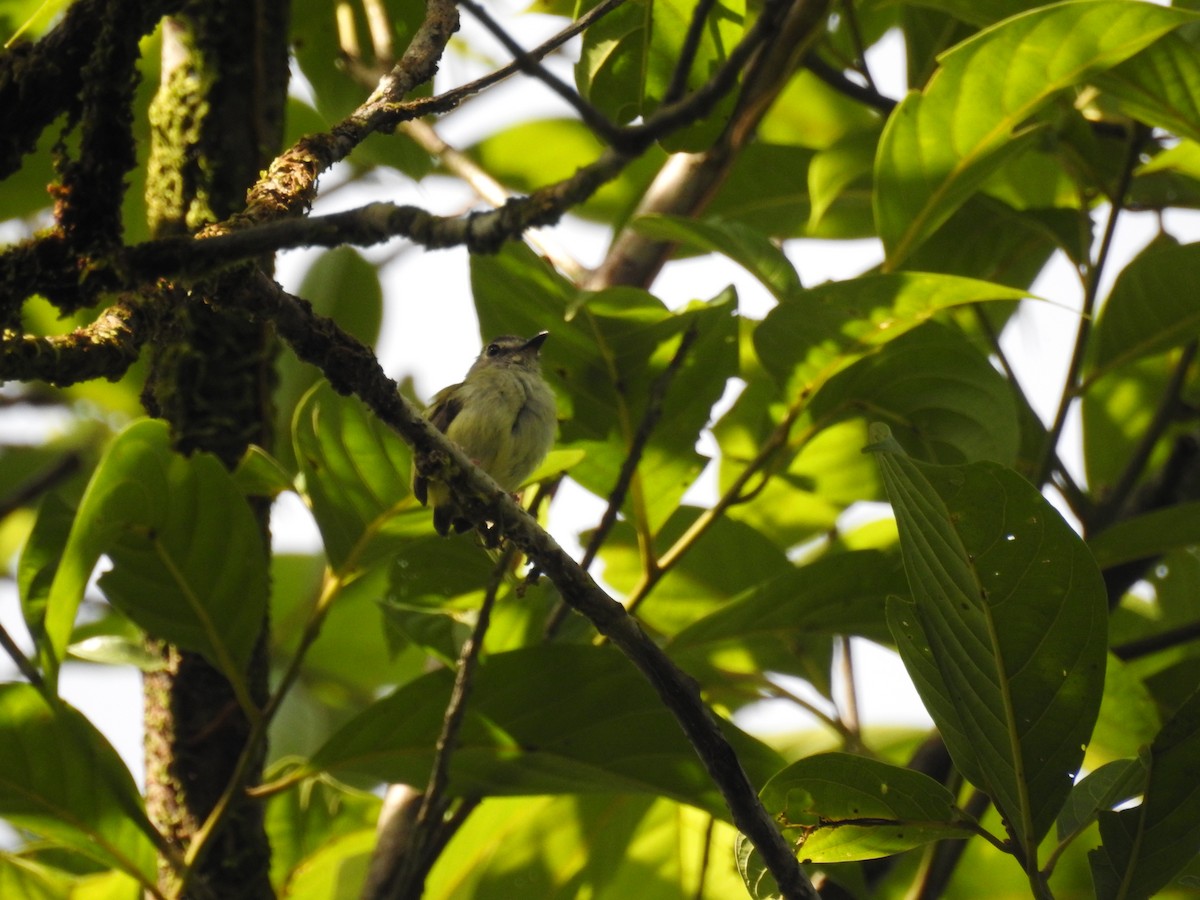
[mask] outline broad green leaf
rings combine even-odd
[[[628,662],[612,649],[575,646],[540,646],[489,656],[478,669],[458,744],[450,764],[450,792],[490,796],[550,793],[643,792],[672,797],[726,818],[729,813],[698,758],[658,696]],[[312,759],[311,770],[396,783],[425,785],[454,676],[444,669],[407,684],[358,715],[331,737]],[[780,767],[775,753],[730,725],[725,728],[751,777],[760,777]]]
[[[876,140],[881,119],[877,112],[828,84],[807,68],[802,67],[797,69],[765,115],[757,130],[757,139],[772,144],[790,145],[822,150],[839,145],[845,138],[873,128]]]
[[[708,208],[707,213],[727,221],[738,221],[774,237],[839,237],[872,235],[874,230],[870,215],[869,197],[860,204],[852,227],[846,225],[846,217],[837,215],[840,210],[835,207],[823,218],[821,233],[807,233],[806,228],[809,216],[808,168],[816,152],[804,147],[753,142],[739,154]],[[763,178],[764,172],[771,172],[771,178]]]
[[[988,459],[1008,465],[1015,463],[1020,439],[1016,403],[1011,387],[981,353],[958,331],[931,321],[900,337],[831,378],[814,398],[808,412],[819,421],[845,416],[886,417],[897,439],[914,456],[929,462],[956,463]]]
[[[215,456],[201,452],[185,458],[172,450],[165,422],[143,419],[130,425],[113,440],[88,484],[50,588],[45,624],[49,643],[42,649],[47,672],[55,672],[61,661],[84,590],[100,556],[107,553],[113,567],[101,577],[99,585],[112,604],[147,632],[202,654],[233,681],[245,667],[261,629],[267,601],[267,565],[260,525],[231,477]]]
[[[694,675],[707,666],[747,674],[765,671],[796,671],[785,662],[800,640],[818,635],[862,635],[884,643],[890,639],[886,624],[885,602],[888,595],[908,592],[897,558],[869,550],[826,555],[807,565],[793,567],[749,589],[679,633],[666,644],[669,654]]]
[[[0,818],[139,878],[143,884],[154,884],[154,854],[148,835],[152,832],[131,774],[102,735],[80,713],[60,701],[52,708],[32,686],[25,684],[0,684]]]
[[[320,781],[303,790],[286,791],[270,798],[265,807],[265,826],[271,838],[271,880],[278,893],[293,898],[293,878],[304,883],[304,872],[310,860],[323,849],[348,836],[366,829],[373,830],[380,811],[380,800],[375,796],[349,791]]]
[[[1107,660],[1104,690],[1099,713],[1088,744],[1083,766],[1084,770],[1091,770],[1117,759],[1137,756],[1142,749],[1150,744],[1163,725],[1160,709],[1145,682],[1137,673],[1136,664],[1126,664],[1110,653]],[[1110,634],[1115,630],[1110,624]]]
[[[883,426],[872,426],[873,446],[898,520],[902,551],[913,600],[889,600],[889,621],[903,660],[960,771],[991,797],[1027,853],[1033,855],[1069,792],[1099,709],[1104,679],[1107,609],[1101,576],[1082,541],[1034,488],[1014,472],[989,462],[941,468],[911,461]]]
[[[367,411],[357,399],[339,396],[326,382],[319,383],[299,403],[293,424],[293,442],[302,480],[301,492],[308,500],[324,541],[325,551],[332,567],[345,575],[378,561],[408,533],[423,533],[422,525],[431,527],[424,517],[400,515],[413,506],[410,497],[410,452],[399,436]]]
[[[1033,7],[1040,5],[1037,0],[917,0],[916,5],[945,12],[965,22],[982,27],[1019,14]]]
[[[743,523],[720,516],[656,586],[653,593],[638,610],[638,617],[656,632],[671,635],[713,611],[724,607],[731,597],[740,594],[749,586],[789,571],[791,566],[784,552],[765,536]],[[629,523],[618,523],[611,532],[601,552],[604,581],[626,596],[644,576],[644,551]],[[655,553],[664,554],[680,539],[705,511],[686,505],[678,508],[656,537]]]
[[[720,253],[740,265],[752,275],[778,299],[782,299],[801,290],[800,279],[794,267],[780,248],[770,241],[763,233],[737,222],[726,222],[712,218],[702,220],[656,214],[639,216],[630,224],[635,231],[648,237],[678,242],[705,253]]]
[[[1089,488],[1099,497],[1110,491],[1124,472],[1152,421],[1169,383],[1175,363],[1169,354],[1160,354],[1131,361],[1088,385],[1080,405],[1083,435],[1084,468]],[[1166,461],[1174,438],[1181,426],[1167,428],[1147,461],[1146,471],[1154,471]]]
[[[1094,378],[1125,363],[1184,344],[1200,335],[1200,311],[1191,300],[1191,292],[1200,274],[1200,244],[1153,246],[1141,254],[1121,272],[1096,321],[1089,378]]]
[[[763,366],[791,396],[815,392],[827,379],[863,356],[916,327],[941,310],[982,301],[1015,300],[1028,296],[1026,292],[988,282],[948,275],[906,272],[888,275],[873,275],[840,282],[831,282],[803,292],[774,308],[754,333],[754,344]]]
[[[837,752],[816,755],[800,760],[773,776],[760,793],[765,808],[774,815],[801,862],[829,863],[878,858],[898,853],[936,840],[966,838],[974,834],[954,809],[954,797],[945,787],[923,773],[858,756]]]
[[[378,267],[367,261],[353,248],[343,246],[323,253],[308,267],[297,293],[312,304],[314,312],[330,318],[346,331],[370,347],[376,344],[382,319],[382,291]],[[282,353],[276,363],[279,382],[273,396],[276,412],[275,425],[277,434],[290,434],[296,408],[303,396],[323,378],[318,369],[300,360],[292,353]],[[296,463],[290,442],[280,441],[274,449],[285,469],[296,470]]]
[[[372,856],[378,842],[378,835],[374,827],[356,829],[336,836],[323,844],[297,868],[286,884],[288,900],[359,900]]]
[[[923,91],[910,93],[890,117],[881,140],[875,171],[877,225],[887,253],[885,268],[895,270],[1004,161],[1027,147],[1034,132],[1026,127],[1031,116],[1058,91],[1080,83],[1134,55],[1171,30],[1195,18],[1188,12],[1121,0],[1057,3],[998,23],[940,57],[940,67]]]
[[[70,896],[72,879],[66,872],[24,857],[0,851],[0,896],[16,898],[23,900],[67,900]]]
[[[1200,63],[1195,42],[1177,32],[1168,34],[1128,60],[1097,77],[1095,82],[1105,93],[1105,99],[1115,98],[1120,111],[1144,123],[1165,129],[1180,137],[1200,139]]]
[[[380,691],[422,674],[427,662],[423,654],[402,652],[389,640],[379,600],[387,591],[389,567],[378,566],[342,586],[321,624],[320,639],[311,646],[304,659],[303,679],[318,699],[329,703],[341,721],[347,703],[365,704],[379,695]],[[276,553],[271,560],[272,655],[288,659],[295,653],[322,589],[327,587],[325,562],[320,554],[309,556]],[[273,737],[272,750],[279,741]]]
[[[850,132],[830,147],[817,153],[808,169],[808,185],[811,203],[807,228],[811,232],[816,232],[822,219],[838,197],[851,186],[861,182],[869,184],[873,171],[873,165],[880,137],[880,125],[869,130]]]
[[[1073,787],[1067,801],[1057,819],[1057,836],[1060,841],[1079,832],[1096,819],[1100,812],[1112,809],[1122,803],[1140,795],[1145,789],[1147,772],[1144,762],[1136,759],[1120,759],[1109,763],[1090,773]]]
[[[1101,811],[1098,817],[1103,845],[1089,854],[1098,897],[1102,900],[1148,898],[1167,885],[1179,870],[1195,857],[1200,841],[1200,785],[1195,776],[1195,762],[1200,756],[1200,691],[1193,694],[1166,724],[1150,748],[1147,781],[1142,803],[1136,807],[1117,812]]]
[[[1170,551],[1200,544],[1200,502],[1189,502],[1144,514],[1112,525],[1087,543],[1102,570],[1125,562],[1162,555]]]
[[[599,900],[678,900],[682,897],[735,898],[742,890],[729,850],[736,832],[727,822],[715,821],[703,812],[662,798],[632,795],[585,795],[568,797],[491,798],[474,811],[439,858],[426,884],[425,900],[510,900],[517,897],[563,900],[585,896]]]
[[[688,0],[644,0],[619,6],[585,31],[575,80],[581,94],[614,122],[621,125],[653,113],[665,98],[684,47],[697,4]],[[744,34],[746,9],[743,0],[724,0],[709,10],[687,78],[687,86],[692,89],[707,81]],[[697,149],[707,145],[723,128],[735,99],[731,92],[702,121],[667,138],[672,150]]]

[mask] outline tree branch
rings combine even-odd
[[[68,6],[61,22],[35,44],[19,43],[0,54],[0,178],[5,178],[20,167],[22,157],[34,149],[38,136],[62,112],[78,113],[87,64],[96,45],[96,36],[115,15],[134,29],[124,36],[132,40],[150,33],[161,18],[182,8],[184,0],[77,0]]]
[[[0,380],[44,381],[61,387],[97,378],[119,379],[136,360],[151,331],[149,316],[140,305],[123,301],[104,310],[94,322],[65,335],[44,337],[22,334],[6,329],[0,335]]]
[[[504,533],[550,578],[567,602],[582,614],[642,672],[678,722],[729,807],[734,823],[761,853],[785,898],[816,898],[816,893],[802,872],[791,849],[760,802],[755,789],[713,715],[701,699],[696,683],[679,670],[620,604],[603,592],[593,580],[515,501],[424,418],[387,377],[370,351],[330,321],[315,314],[307,303],[283,291],[261,273],[256,278],[243,280],[226,296],[248,314],[271,320],[279,333],[302,360],[320,367],[336,390],[355,395],[426,458],[431,472],[451,486],[466,516],[476,522],[489,519],[498,523]]]

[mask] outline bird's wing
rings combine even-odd
[[[424,413],[426,417],[436,428],[445,433],[462,408],[461,400],[454,396],[461,384],[456,384],[447,387],[438,392]],[[426,505],[428,497],[428,480],[420,474],[414,461],[411,487],[414,496],[422,505]]]

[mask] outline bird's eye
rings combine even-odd
[[[500,346],[496,343],[490,343],[487,347],[485,352],[488,357],[494,357],[500,354],[501,350]]]

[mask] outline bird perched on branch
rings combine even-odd
[[[498,337],[485,346],[462,382],[438,391],[424,415],[506,491],[515,491],[543,460],[554,442],[556,427],[555,397],[540,372],[540,349],[549,332],[543,331],[529,339],[508,335]],[[414,465],[412,483],[413,494],[422,504],[431,503],[435,530],[444,537],[452,529],[460,533],[471,527],[445,484],[420,474]]]

